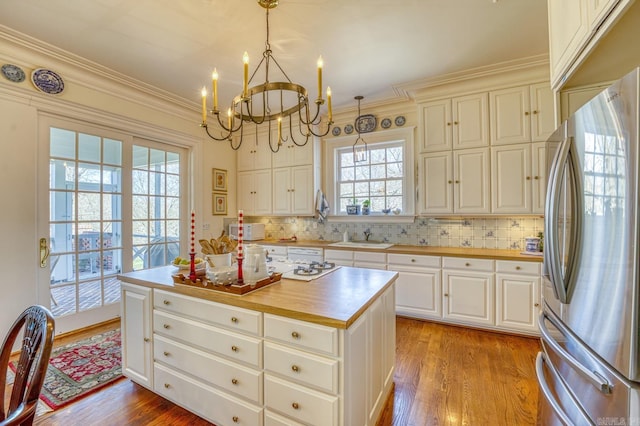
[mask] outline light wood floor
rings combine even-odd
[[[536,421],[538,391],[534,369],[535,356],[539,348],[538,340],[403,318],[398,318],[395,387],[394,393],[387,403],[377,426],[476,425],[534,425]],[[82,425],[173,425],[197,426],[209,423],[128,380],[124,379],[98,392],[60,410],[37,418],[34,424],[58,426]],[[113,328],[113,323],[100,328],[84,331],[81,335],[64,337],[56,341],[59,345]]]

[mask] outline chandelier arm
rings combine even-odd
[[[270,150],[274,153],[275,153],[279,152],[281,145],[280,140],[277,141],[276,147],[275,151],[272,145],[272,134],[271,121],[269,121],[268,126],[268,142]]]
[[[313,118],[314,119],[310,119],[310,113],[309,115],[310,109],[308,99],[308,98],[306,100],[305,110],[306,114],[306,119],[307,120],[303,119],[301,112],[299,115],[299,117],[302,123],[308,126],[310,126],[319,124],[321,120],[319,120],[320,112],[320,107],[321,103],[317,102],[318,101],[315,102],[317,107]]]
[[[307,127],[307,132],[304,133],[305,137],[305,138],[304,142],[300,143],[295,139],[293,129],[291,116],[289,116],[289,134],[292,141],[296,146],[304,146],[308,142],[310,135],[310,130],[309,126],[305,126]],[[301,134],[303,134],[302,128],[299,122],[298,127],[299,129]]]
[[[217,141],[221,141],[228,140],[230,137],[231,133],[228,134],[230,135],[224,136],[221,133],[221,138],[219,138],[210,133],[209,129],[207,124],[204,124],[200,126],[205,129],[205,130],[207,134],[210,138],[215,140]]]
[[[309,127],[309,131],[315,136],[320,138],[326,136],[329,132],[331,129],[331,125],[333,124],[332,120],[331,122],[327,122],[327,127],[326,131],[317,133],[315,132],[314,131],[312,127]],[[320,123],[316,125],[318,126],[321,124]]]

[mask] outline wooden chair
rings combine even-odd
[[[54,339],[54,319],[49,310],[41,306],[31,306],[24,311],[13,324],[3,343],[0,355],[0,426],[31,425],[34,419],[41,389],[45,378]],[[17,364],[14,383],[11,388],[11,395],[8,407],[6,407],[5,392],[8,388],[6,382],[8,366],[14,344],[21,331],[24,331],[20,351],[20,356]]]

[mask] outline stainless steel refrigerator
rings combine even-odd
[[[567,424],[584,425],[640,425],[640,271],[639,152],[639,70],[635,70],[611,86],[578,110],[549,139],[560,143],[550,170],[545,216],[543,307],[539,320],[542,348],[536,359],[536,371],[540,388],[539,425]]]

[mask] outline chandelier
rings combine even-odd
[[[202,121],[201,125],[211,139],[219,141],[228,140],[234,150],[239,149],[243,140],[245,123],[252,123],[256,125],[255,133],[257,141],[258,126],[264,124],[268,127],[268,143],[272,152],[278,152],[282,144],[291,140],[296,146],[304,146],[312,136],[322,137],[328,134],[332,126],[331,88],[327,87],[326,92],[328,111],[325,130],[320,130],[322,119],[320,113],[321,107],[325,102],[322,96],[322,74],[323,62],[321,56],[317,63],[317,74],[318,96],[315,100],[314,112],[307,91],[302,85],[293,83],[273,55],[269,41],[269,10],[277,6],[279,0],[257,0],[258,4],[266,10],[266,41],[261,60],[249,78],[249,58],[246,51],[243,57],[243,88],[241,93],[234,98],[226,112],[226,118],[221,118],[218,102],[218,74],[215,68],[212,74],[212,96],[213,108],[207,111],[207,88],[202,88]],[[286,81],[270,81],[270,72],[272,63],[276,66]],[[215,136],[209,128],[207,116],[212,116],[220,133],[219,137]],[[251,85],[261,67],[264,67],[264,83]],[[283,135],[283,123],[288,120],[288,136]],[[277,126],[277,137],[273,141],[272,126]]]

